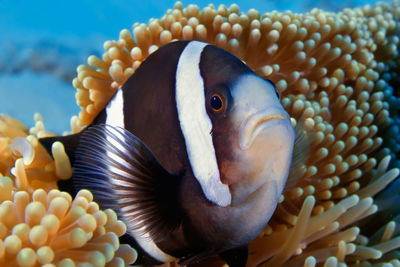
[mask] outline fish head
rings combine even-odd
[[[274,86],[271,82],[265,80],[254,74],[247,74],[239,77],[231,90],[232,98],[232,106],[230,110],[230,117],[231,131],[234,139],[230,145],[231,153],[229,162],[221,159],[220,168],[222,182],[230,185],[233,206],[238,205],[247,199],[254,192],[263,186],[266,190],[265,194],[269,194],[277,201],[284,187],[290,167],[295,137],[295,133],[291,123],[290,117],[280,103],[279,99]]]
[[[229,58],[225,57],[225,63],[218,63],[214,54],[214,64],[207,65],[212,74],[207,74],[205,80],[206,108],[213,125],[212,136],[219,169],[221,183],[228,185],[231,195],[231,206],[236,206],[245,202],[255,192],[263,186],[264,194],[269,194],[275,203],[275,207],[284,187],[290,168],[295,137],[295,132],[288,114],[280,103],[278,94],[273,83],[260,77],[248,68],[245,63],[234,57]]]

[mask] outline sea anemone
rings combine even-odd
[[[58,191],[56,180],[69,178],[71,174],[71,167],[61,142],[53,145],[52,150],[53,160],[38,142],[37,137],[49,135],[45,132],[40,116],[36,115],[36,125],[29,131],[21,123],[7,116],[0,117],[0,153],[1,157],[0,174],[0,265],[29,267],[34,266],[75,266],[75,264],[91,264],[91,266],[123,266],[127,263],[133,263],[136,258],[136,251],[127,245],[120,245],[118,237],[126,233],[126,226],[122,221],[118,220],[115,212],[109,209],[104,211],[100,210],[98,204],[94,202],[92,194],[86,190],[79,191],[74,199],[67,193]]]
[[[237,5],[215,7],[210,5],[201,10],[195,4],[185,7],[179,2],[160,19],[151,19],[148,24],[133,24],[133,34],[128,30],[121,30],[119,40],[105,42],[104,47],[106,51],[101,58],[90,56],[87,65],[78,66],[78,76],[73,81],[77,103],[83,110],[71,119],[71,132],[76,133],[89,124],[104,107],[114,93],[135,71],[146,57],[164,44],[177,40],[201,40],[217,45],[240,58],[259,75],[273,81],[281,96],[281,102],[291,116],[298,135],[293,164],[286,189],[272,218],[264,230],[250,245],[248,265],[284,266],[344,266],[348,265],[369,266],[376,264],[400,265],[399,207],[395,204],[400,200],[399,161],[400,140],[399,95],[399,62],[400,4],[396,0],[392,4],[384,3],[332,13],[316,9],[304,14],[273,12],[262,14],[253,9],[241,14]],[[4,126],[9,118],[3,118],[0,122],[0,132],[4,135],[0,141],[0,172],[12,176],[34,194],[31,188],[54,188],[56,179],[66,179],[71,171],[62,146],[56,146],[53,151],[54,163],[33,137],[24,137],[34,148],[34,153],[25,150],[26,141],[19,141],[9,149],[8,144],[25,129],[19,124],[11,130]],[[32,154],[43,159],[31,172],[26,171],[26,180],[18,178],[24,159],[29,160]],[[39,117],[33,131],[42,136],[47,135]],[[22,158],[16,160],[11,151],[13,147]],[[218,264],[222,261],[216,257],[210,260]],[[4,202],[7,207],[13,205],[9,200]],[[9,167],[15,165],[14,171]]]
[[[134,23],[133,36],[129,30],[121,30],[119,40],[104,42],[105,51],[101,59],[95,56],[88,57],[88,65],[78,66],[78,76],[73,80],[78,104],[82,109],[78,117],[73,117],[71,123],[73,132],[77,132],[90,123],[114,93],[140,65],[145,58],[159,47],[175,40],[200,40],[214,44],[232,53],[241,59],[259,75],[274,82],[281,97],[281,102],[291,116],[300,140],[296,145],[293,167],[284,193],[274,215],[261,235],[250,244],[249,265],[289,266],[325,264],[331,266],[346,264],[367,265],[386,262],[399,265],[398,209],[395,205],[398,198],[399,182],[393,182],[399,175],[399,160],[397,154],[400,148],[398,99],[399,77],[399,57],[400,7],[396,0],[393,4],[384,3],[332,13],[316,9],[304,14],[273,12],[262,14],[253,9],[241,14],[237,5],[215,7],[210,5],[201,10],[195,5],[185,7],[179,2],[160,19],[151,19],[148,24]]]

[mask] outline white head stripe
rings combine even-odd
[[[176,75],[176,99],[178,115],[182,132],[185,140],[188,156],[194,175],[200,184],[207,199],[221,206],[228,206],[231,202],[231,195],[228,186],[221,183],[219,170],[216,158],[215,151],[211,134],[212,127],[212,123],[206,111],[204,85],[200,72],[199,66],[201,54],[204,48],[208,44],[196,41],[191,41],[184,49],[179,59]]]
[[[111,100],[107,105],[106,110],[106,124],[116,127],[117,126],[125,128],[124,127],[124,121],[123,104],[124,106],[123,99],[123,93],[122,88],[119,88],[114,96]]]

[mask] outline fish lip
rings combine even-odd
[[[264,109],[249,116],[240,126],[238,140],[239,146],[242,150],[246,150],[250,147],[258,133],[259,133],[260,129],[268,124],[272,121],[282,120],[286,120],[290,122],[290,117],[285,111],[280,108],[267,108],[269,109]]]

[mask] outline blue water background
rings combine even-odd
[[[75,90],[71,84],[77,66],[86,62],[87,57],[92,54],[101,55],[103,42],[110,39],[118,39],[120,30],[125,28],[130,29],[133,22],[141,22],[146,23],[151,17],[160,18],[168,8],[172,8],[175,1],[150,1],[126,0],[104,1],[72,0],[66,1],[0,0],[0,113],[6,113],[19,119],[29,126],[33,126],[33,114],[38,111],[43,115],[46,129],[59,133],[70,129],[69,120],[72,115],[78,114],[79,109],[75,102]],[[221,4],[229,6],[233,3],[237,3],[242,11],[246,12],[251,8],[255,8],[262,13],[274,10],[282,11],[289,10],[300,13],[310,11],[313,7],[335,12],[348,8],[369,4],[373,5],[377,1],[357,0],[344,0],[338,1],[326,0],[314,1],[310,0],[298,1],[264,1],[260,0],[250,1],[241,0],[232,2],[226,1],[217,1],[211,2],[217,7]],[[208,5],[211,1],[182,1],[185,7],[192,2],[202,8]]]

